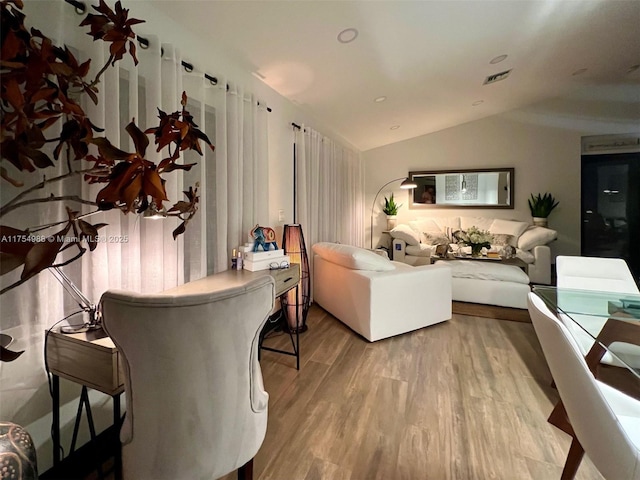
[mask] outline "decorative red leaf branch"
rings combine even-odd
[[[128,53],[137,65],[134,25],[144,21],[129,17],[129,11],[117,1],[113,10],[102,0],[94,8],[97,14],[88,14],[79,26],[89,26],[88,36],[109,43],[109,57],[93,79],[87,79],[92,61],[79,62],[68,48],[57,46],[39,30],[25,27],[22,0],[0,0],[1,19],[0,102],[2,110],[0,147],[1,151],[0,180],[23,190],[0,208],[0,218],[12,211],[36,203],[66,201],[94,205],[100,210],[120,209],[125,214],[130,212],[143,213],[149,208],[160,209],[168,199],[165,188],[165,175],[179,170],[190,170],[195,164],[179,164],[181,151],[194,150],[202,155],[201,140],[214,149],[209,139],[198,127],[186,109],[187,97],[183,91],[181,102],[182,110],[167,114],[159,109],[159,125],[142,131],[133,120],[126,128],[135,145],[135,152],[126,152],[114,146],[106,136],[99,136],[104,130],[93,124],[77,100],[79,95],[86,94],[97,104],[98,85],[104,72]],[[0,291],[1,294],[23,283],[46,268],[68,264],[81,256],[97,247],[98,230],[106,224],[92,225],[67,206],[67,220],[54,222],[29,230],[0,224],[0,276],[23,266],[20,280]],[[48,185],[81,174],[87,183],[105,183],[93,201],[75,195],[65,195],[28,198]],[[174,239],[185,231],[188,223],[196,213],[199,199],[196,186],[184,192],[187,200],[178,201],[167,212],[167,216],[180,218],[181,222],[173,232]],[[37,171],[56,164],[65,153],[67,172],[52,178],[40,177]],[[149,143],[148,135],[152,135],[158,152],[166,148],[169,154],[157,164],[145,157]],[[11,169],[39,176],[34,184],[25,186],[22,181],[12,176]],[[60,125],[60,136],[47,138],[46,131],[55,125]],[[46,236],[33,234],[62,224],[60,231]],[[78,249],[70,259],[58,260],[60,254],[70,248]],[[56,141],[51,158],[44,147]],[[75,167],[79,161],[92,162],[92,167]]]

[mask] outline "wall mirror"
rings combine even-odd
[[[417,184],[417,188],[409,191],[409,209],[434,208],[495,208],[514,209],[514,168],[490,169],[423,171],[409,172],[409,178]]]

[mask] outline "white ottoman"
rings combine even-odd
[[[446,263],[452,270],[452,300],[457,301],[492,305],[522,309],[527,309],[527,296],[530,291],[529,278],[525,272],[517,266],[505,265],[489,260],[482,261],[476,260],[452,260],[444,261],[440,260],[435,263]]]

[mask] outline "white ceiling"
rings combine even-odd
[[[629,72],[631,65],[640,64],[640,1],[609,0],[587,1],[572,0],[380,1],[242,1],[173,0],[152,2],[163,12],[192,30],[205,42],[233,57],[240,65],[261,76],[266,84],[332,128],[359,149],[365,150],[432,132],[564,94],[576,87],[624,84],[637,94],[640,87],[640,69]],[[355,42],[344,44],[337,42],[338,32],[351,27],[360,32]],[[508,79],[483,87],[484,77],[513,68]],[[509,55],[505,61],[491,65],[489,60],[501,54]],[[386,95],[387,101],[376,103],[373,99]],[[571,75],[586,67],[586,73]]]

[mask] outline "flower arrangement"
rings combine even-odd
[[[459,245],[471,246],[472,256],[480,256],[482,248],[490,248],[494,237],[487,231],[481,230],[474,226],[472,226],[466,231],[460,231],[455,234]]]

